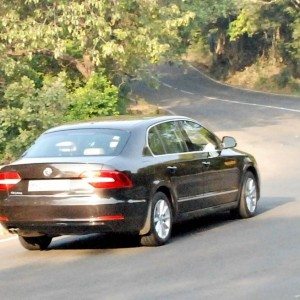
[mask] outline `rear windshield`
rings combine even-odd
[[[41,136],[25,154],[24,157],[32,158],[43,157],[66,157],[105,156],[115,156],[121,153],[129,137],[129,132],[121,130],[109,129],[76,129],[72,130],[67,130],[48,133]]]

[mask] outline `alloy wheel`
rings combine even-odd
[[[245,185],[245,197],[246,203],[248,210],[252,213],[255,211],[257,203],[257,191],[256,184],[253,178],[248,178]]]
[[[154,215],[153,213],[154,219],[154,226],[156,233],[160,239],[164,240],[168,235],[170,231],[171,225],[171,214],[170,209],[168,203],[163,199],[161,199],[157,201],[157,202],[154,209]]]

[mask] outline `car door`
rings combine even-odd
[[[199,199],[200,202],[199,207],[204,208],[215,206],[235,201],[238,190],[238,184],[239,172],[237,166],[237,161],[233,158],[229,158],[222,156],[222,149],[220,140],[211,132],[196,122],[186,120],[181,122],[182,127],[189,140],[187,144],[191,151],[202,153],[199,159],[202,167],[202,173],[203,193]]]
[[[195,197],[202,193],[201,189],[203,185],[200,177],[197,177],[197,174],[202,171],[200,166],[194,162],[198,160],[194,154],[189,152],[181,131],[178,124],[178,121],[168,121],[156,125],[150,128],[148,132],[148,141],[149,147],[155,157],[156,163],[156,172],[159,174],[165,174],[167,180],[171,182],[172,188],[176,198],[178,201],[179,211],[189,211],[191,204],[184,200]]]

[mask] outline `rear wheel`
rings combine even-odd
[[[255,213],[257,208],[258,194],[258,188],[257,181],[253,173],[248,171],[245,175],[244,177],[240,198],[239,205],[235,212],[236,212],[239,217],[243,218],[247,218],[252,217]]]
[[[152,200],[151,215],[151,228],[149,234],[141,237],[141,244],[145,246],[159,246],[164,244],[170,239],[172,227],[172,211],[170,203],[168,198],[163,192],[159,192],[154,195]]]
[[[28,250],[44,250],[48,247],[52,240],[52,237],[46,236],[48,235],[43,236],[33,237],[28,237],[20,236],[19,234],[19,240],[22,246]]]

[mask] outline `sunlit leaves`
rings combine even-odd
[[[192,11],[183,11],[176,3],[165,4],[156,0],[149,1],[125,0],[115,1],[101,0],[95,1],[91,0],[83,1],[76,0],[70,1],[48,1],[30,0],[23,2],[19,1],[17,6],[10,5],[10,1],[6,0],[5,13],[0,14],[3,29],[0,34],[0,44],[4,45],[7,51],[15,54],[26,51],[28,56],[48,49],[47,55],[51,53],[56,59],[66,61],[65,53],[73,55],[74,51],[70,51],[70,45],[76,45],[76,59],[83,60],[84,55],[90,57],[89,61],[92,65],[92,70],[102,67],[106,68],[109,74],[126,74],[137,75],[140,69],[144,69],[147,64],[161,61],[166,57],[172,58],[181,53],[180,46],[181,41],[180,28],[188,25],[195,15]],[[90,72],[82,72],[85,77],[92,74]]]
[[[26,149],[40,133],[52,126],[61,122],[64,114],[68,108],[69,102],[64,81],[64,73],[55,78],[49,77],[44,78],[44,84],[42,88],[37,88],[32,80],[25,76],[21,78],[20,82],[16,82],[9,85],[6,90],[4,96],[4,102],[0,111],[1,126],[0,129],[0,161],[7,161],[17,157]]]
[[[86,120],[90,118],[101,116],[118,115],[119,113],[118,109],[119,101],[119,93],[118,88],[110,83],[105,76],[93,74],[88,81],[85,86],[77,89],[75,91],[70,97],[71,100],[68,112],[65,118],[70,121]]]

